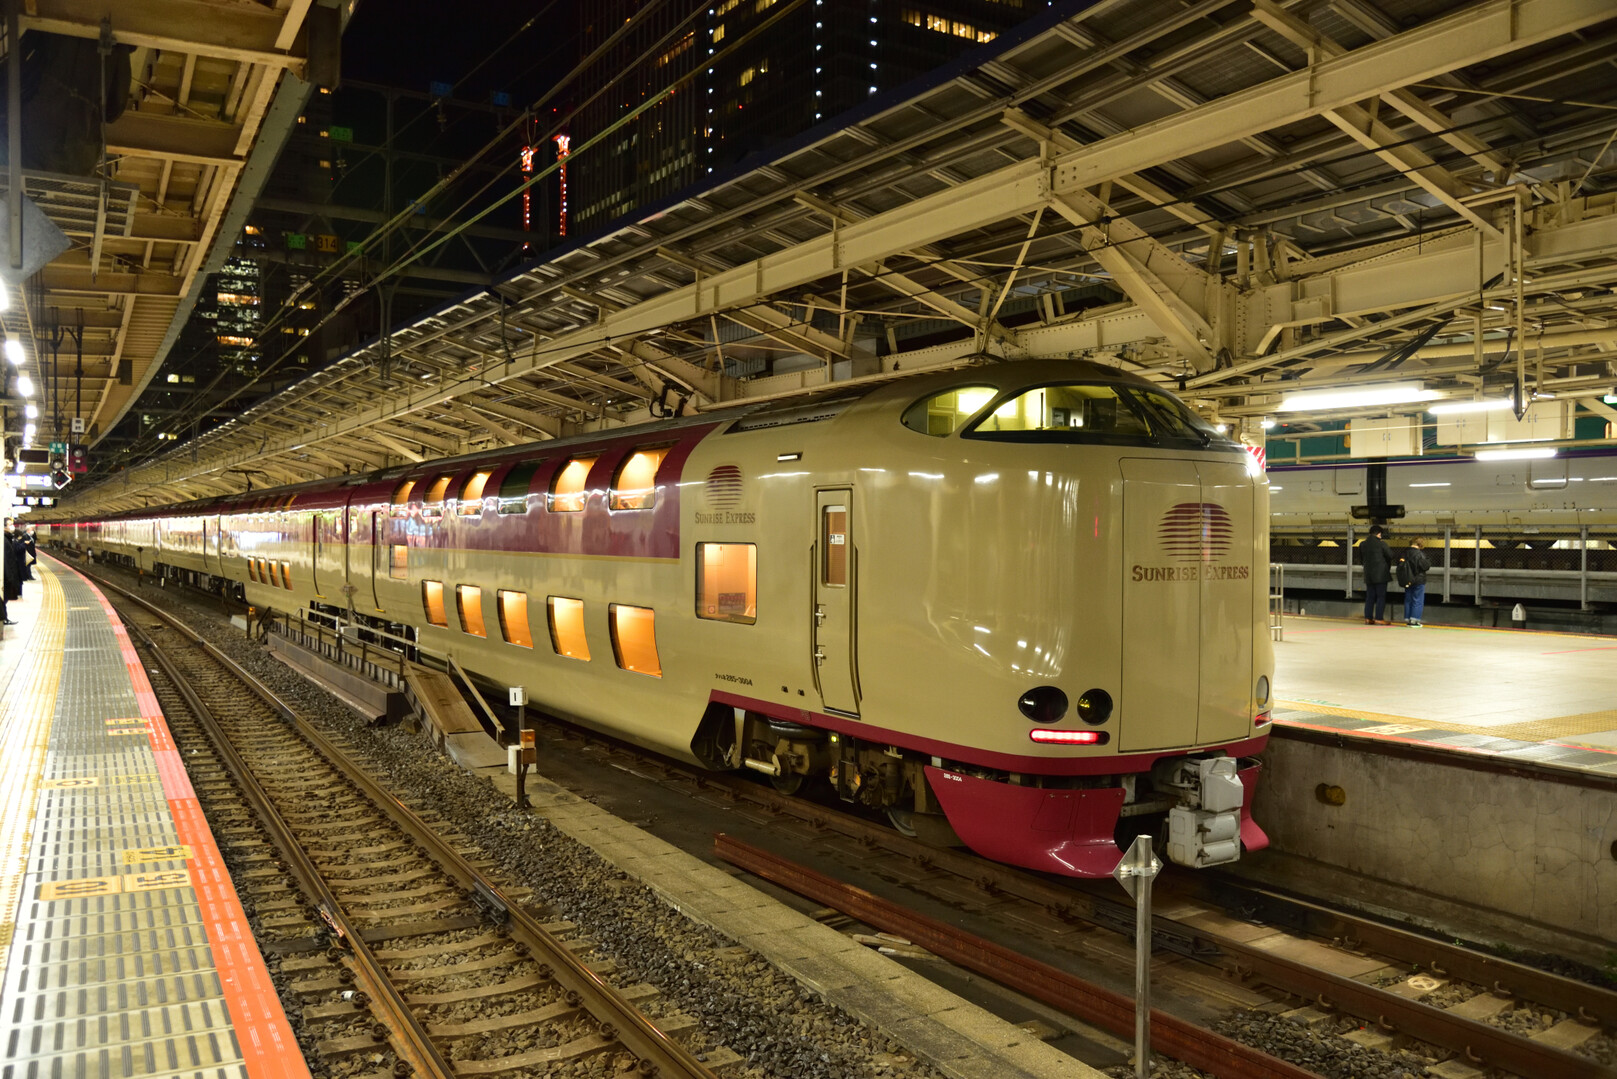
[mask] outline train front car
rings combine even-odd
[[[1122,856],[1116,839],[1154,831],[1173,860],[1193,867],[1225,863],[1268,842],[1249,814],[1259,752],[1266,740],[1273,657],[1267,627],[1267,494],[1254,458],[1152,383],[1088,363],[1028,361],[934,376],[881,390],[849,410],[867,437],[831,448],[813,465],[847,478],[820,496],[821,534],[816,556],[817,622],[840,620],[826,574],[843,574],[854,586],[857,670],[845,672],[840,637],[818,642],[819,675],[834,733],[832,777],[845,797],[888,806],[897,824],[919,826],[939,810],[965,845],[992,859],[1071,876],[1107,876]]]

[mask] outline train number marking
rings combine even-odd
[[[169,871],[123,875],[122,880],[123,892],[128,893],[184,887],[189,887],[191,883],[189,872],[185,870],[174,870]]]
[[[99,777],[78,777],[48,780],[41,784],[42,789],[50,790],[63,789],[78,789],[98,787],[102,781]]]
[[[162,846],[127,850],[123,852],[123,863],[127,865],[166,860],[191,860],[194,856],[193,849],[187,845]]]
[[[38,896],[40,901],[48,902],[67,899],[84,898],[118,894],[121,890],[119,877],[106,877],[44,882],[39,885]]]

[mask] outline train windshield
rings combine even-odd
[[[1004,441],[1057,442],[1087,442],[1129,445],[1175,445],[1226,448],[1234,445],[1178,400],[1150,388],[1113,384],[1057,384],[1022,390],[997,402],[963,433],[963,437]]]

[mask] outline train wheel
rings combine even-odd
[[[914,825],[914,812],[908,808],[888,807],[887,812],[889,820],[893,827],[903,835],[910,838],[917,838],[917,831]]]
[[[770,777],[771,783],[778,792],[789,796],[797,794],[802,787],[806,777],[800,773],[794,772],[790,773],[780,773]]]

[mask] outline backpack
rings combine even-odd
[[[1396,578],[1399,585],[1407,588],[1412,584],[1414,575],[1411,567],[1406,559],[1399,559],[1396,566]]]

